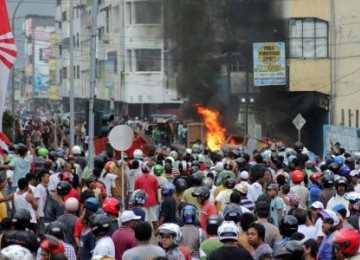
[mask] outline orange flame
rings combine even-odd
[[[207,145],[212,151],[221,149],[221,144],[226,141],[224,140],[226,139],[225,134],[226,129],[222,127],[218,121],[219,113],[218,111],[212,110],[208,108],[207,108],[199,106],[197,108],[197,112],[204,117],[205,124],[207,129],[206,137]]]

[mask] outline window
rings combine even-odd
[[[80,66],[78,65],[76,66],[77,70],[77,79],[80,79]]]
[[[103,79],[104,77],[104,60],[102,60],[96,59],[96,78],[99,79]]]
[[[161,71],[161,49],[136,49],[135,52],[136,67],[136,71]]]
[[[105,12],[105,18],[106,26],[105,24],[106,33],[109,33],[110,29],[110,10],[108,7]]]
[[[113,72],[114,74],[117,73],[117,52],[115,51],[111,51],[113,52],[108,52],[108,61],[112,61],[112,62],[114,65],[114,70]]]
[[[135,2],[133,3],[134,7],[134,11],[133,13],[135,17],[134,16],[133,22],[136,24],[161,24],[161,2],[159,1],[148,1],[144,2],[140,1],[139,2]]]
[[[68,12],[64,11],[62,13],[62,21],[66,21],[67,19],[67,13]]]
[[[305,18],[301,19],[295,18],[290,20],[289,32],[290,54],[290,58],[327,58],[329,46],[328,45],[328,23],[322,20],[314,18]]]
[[[63,67],[62,72],[62,77],[63,79],[67,79],[67,67]]]
[[[101,41],[103,39],[104,33],[105,32],[104,27],[100,27],[98,30],[98,37]]]

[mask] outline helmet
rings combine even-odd
[[[118,199],[111,197],[109,197],[105,199],[102,206],[103,211],[106,213],[114,215],[118,215],[118,214],[120,210],[120,203]]]
[[[227,240],[238,240],[238,238],[240,231],[238,226],[232,221],[223,221],[221,225],[218,228],[218,229],[217,233],[220,241]]]
[[[321,172],[315,172],[317,173],[313,173],[310,177],[310,180],[311,182],[319,185],[320,183],[319,184],[319,180],[323,175],[323,173]]]
[[[234,204],[235,203],[230,203],[224,208],[223,213],[223,217],[225,221],[232,221],[236,223],[238,223],[240,220],[240,218],[243,213],[240,205]]]
[[[335,232],[333,239],[334,244],[338,245],[341,249],[342,253],[347,257],[349,257],[355,255],[358,251],[360,243],[359,233],[358,230],[345,228],[343,228],[338,231]]]
[[[347,177],[345,176],[349,176],[351,170],[349,166],[345,165],[341,166],[341,167],[338,172],[339,175],[343,176]]]
[[[314,162],[311,160],[309,160],[305,162],[305,168],[308,169],[312,169],[314,166]]]
[[[49,152],[46,148],[42,147],[43,148],[39,148],[37,151],[38,156],[40,156],[46,158],[48,156]]]
[[[187,184],[186,180],[182,178],[178,178],[175,182],[175,184],[174,182],[175,188],[177,193],[180,193],[186,190],[187,188]]]
[[[71,184],[69,182],[65,181],[60,181],[57,185],[57,193],[62,196],[64,196],[68,194],[69,194],[69,193],[72,188]]]
[[[207,187],[201,186],[197,187],[192,193],[193,198],[194,197],[198,197],[203,201],[205,201],[209,199],[210,195],[210,191]]]
[[[203,177],[204,177],[202,173],[200,171],[196,171],[198,172],[193,173],[190,177],[191,184],[196,186],[200,186],[202,183]]]
[[[246,166],[247,162],[245,158],[241,157],[239,159],[238,157],[235,161],[238,165],[241,169],[242,168]]]
[[[318,213],[324,222],[327,222],[331,224],[331,228],[335,228],[340,224],[340,220],[336,213],[335,212],[331,210],[325,209]]]
[[[351,202],[349,203],[354,203],[360,200],[360,194],[357,192],[349,192],[345,194],[344,197],[347,200]]]
[[[295,171],[291,172],[291,179],[293,183],[300,183],[304,180],[305,176],[305,173],[303,171],[299,170],[293,170]]]
[[[46,234],[53,236],[61,240],[64,240],[64,236],[66,231],[66,228],[62,222],[58,221],[53,221],[47,226],[46,230]]]
[[[286,215],[280,220],[279,227],[280,234],[284,237],[290,237],[293,233],[297,232],[298,226],[298,221],[294,216],[290,215]]]
[[[181,231],[179,225],[172,223],[167,223],[163,224],[159,227],[158,232],[160,236],[163,235],[171,235],[172,243],[178,245],[180,244],[182,237]],[[159,238],[160,240],[160,237]]]
[[[99,208],[100,204],[99,206],[99,201],[95,198],[93,197],[91,197],[87,199],[86,200],[84,204],[84,208],[88,210],[93,212],[97,212]]]
[[[294,146],[294,150],[299,153],[301,153],[303,151],[304,147],[303,143],[299,141],[295,142]]]
[[[172,196],[175,190],[175,186],[172,183],[168,182],[164,182],[160,187],[161,187],[161,195],[164,196]]]
[[[213,180],[209,177],[207,177],[203,179],[202,184],[204,186],[210,189],[211,190],[213,186]]]
[[[25,209],[22,208],[17,210],[16,211],[12,220],[13,225],[15,229],[24,229],[30,226],[31,215],[29,211]]]
[[[152,167],[152,163],[150,161],[146,161],[141,164],[141,168],[143,172],[148,173],[150,172]]]
[[[111,227],[111,221],[109,217],[105,215],[101,214],[92,214],[90,218],[90,224],[91,230],[95,236],[104,235],[108,235],[110,231]]]
[[[195,165],[192,165],[190,168],[190,174],[193,174],[199,171],[200,170],[199,166]]]
[[[72,150],[71,150],[73,155],[80,155],[81,153],[81,147],[77,145],[76,145],[74,146],[73,146]]]
[[[198,160],[200,163],[204,163],[205,161],[205,156],[203,154],[199,154],[198,156]]]
[[[222,224],[223,220],[223,217],[220,215],[212,215],[207,219],[206,226],[206,230],[208,234],[213,235],[217,234],[218,227]]]
[[[1,255],[5,257],[10,260],[33,260],[33,256],[30,251],[26,248],[16,244],[5,247],[1,251]]]
[[[340,168],[344,163],[344,157],[341,155],[339,155],[334,158],[334,163],[336,163]]]
[[[224,170],[224,164],[222,162],[218,162],[217,164],[216,162],[215,170],[218,172],[220,172]]]
[[[144,156],[142,150],[138,149],[136,149],[133,153],[133,158],[136,159],[142,159]]]
[[[72,197],[71,197],[67,199],[66,198],[65,204],[65,208],[66,210],[71,212],[75,212],[77,211],[79,206],[79,202],[76,198]]]
[[[232,171],[230,170],[232,170],[232,166],[231,161],[226,161],[224,164],[224,170]]]
[[[164,169],[162,165],[158,164],[156,164],[153,169],[154,174],[157,176],[161,176],[162,172],[163,174]]]
[[[177,152],[173,150],[174,151],[170,151],[169,156],[173,158],[175,160],[179,159],[178,158],[178,153]]]
[[[54,255],[58,253],[62,253],[63,254],[65,250],[64,247],[64,243],[55,237],[50,235],[45,235],[46,238],[40,243],[40,247],[45,250],[47,251],[52,255]]]
[[[233,180],[229,178],[227,180],[226,178],[225,184],[226,188],[231,189],[233,189],[235,186],[235,180]]]
[[[55,151],[50,151],[48,155],[48,158],[53,161],[53,162],[57,160],[58,156],[58,153]]]
[[[348,186],[348,182],[346,178],[342,176],[341,176],[335,180],[335,187],[339,185],[343,185]]]
[[[275,259],[286,259],[297,260],[301,260],[305,259],[305,252],[302,244],[300,241],[292,240],[291,240],[286,242],[283,246],[275,250],[272,256]]]
[[[198,213],[199,215],[197,208],[193,205],[189,204],[191,205],[187,205],[181,210],[180,217],[180,221],[178,221],[182,224],[198,224]]]
[[[109,161],[105,164],[104,169],[107,173],[113,173],[115,171],[116,167],[116,163],[113,161]]]
[[[325,188],[329,188],[333,186],[334,182],[334,173],[330,170],[325,170],[324,172],[323,170],[322,184],[323,184]]]
[[[171,157],[169,156],[165,158],[165,163],[167,163],[173,165],[173,164],[175,161],[173,157]]]
[[[59,175],[61,181],[67,181],[72,182],[73,180],[73,174],[68,172],[64,172]]]
[[[147,195],[145,191],[141,189],[137,189],[139,190],[135,190],[131,195],[130,201],[130,204],[135,205],[142,205],[144,204],[146,199],[146,195]]]

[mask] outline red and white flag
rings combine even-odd
[[[5,0],[0,0],[0,134],[2,131],[3,115],[6,97],[7,87],[10,71],[13,66],[17,56],[17,51],[16,46],[13,35],[11,31],[7,9]],[[2,141],[5,143],[0,137],[0,141]]]

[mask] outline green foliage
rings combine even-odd
[[[3,121],[2,123],[3,131],[10,139],[12,135],[12,133],[11,135],[13,124],[14,118],[9,111],[6,110],[3,114]]]

